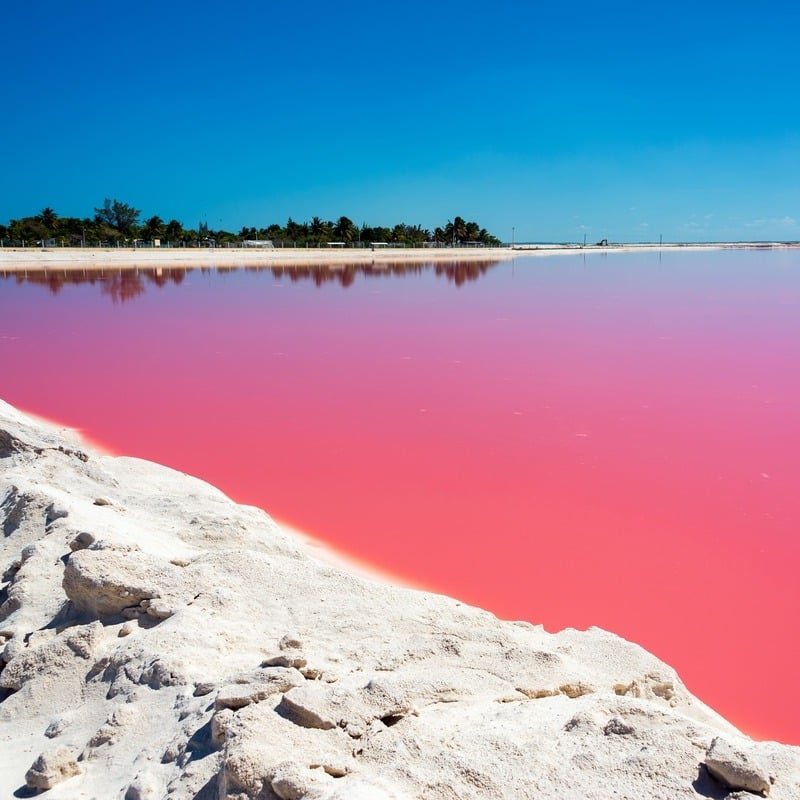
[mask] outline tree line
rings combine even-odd
[[[277,245],[296,247],[319,247],[335,243],[350,246],[384,243],[399,246],[421,246],[426,243],[449,245],[477,244],[484,246],[498,246],[501,241],[477,223],[457,216],[432,231],[421,226],[398,223],[391,227],[358,225],[344,215],[333,221],[314,216],[309,222],[296,222],[290,217],[284,225],[275,223],[262,227],[242,227],[239,231],[213,230],[203,221],[195,228],[187,228],[181,221],[174,219],[166,221],[157,215],[141,220],[141,212],[130,205],[115,199],[106,198],[102,206],[94,209],[94,217],[61,217],[50,207],[43,208],[39,214],[9,221],[8,225],[0,225],[0,240],[29,245],[95,246],[161,242],[181,246],[234,246],[246,241],[271,241]]]

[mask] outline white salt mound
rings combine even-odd
[[[67,433],[26,417],[0,402],[0,799],[44,793],[51,798],[329,800],[520,798],[543,800],[730,798],[767,795],[776,800],[800,799],[800,748],[751,741],[688,693],[673,670],[639,647],[599,629],[551,634],[529,623],[507,622],[452,599],[373,582],[316,560],[306,545],[282,532],[262,510],[237,505],[203,482],[151,463],[91,453]]]

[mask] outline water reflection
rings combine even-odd
[[[150,283],[160,288],[168,284],[180,285],[189,272],[227,274],[239,272],[256,273],[271,273],[276,280],[287,279],[292,282],[311,281],[318,287],[330,283],[338,283],[343,289],[353,285],[357,277],[373,279],[410,276],[431,272],[457,287],[476,281],[502,261],[496,260],[473,260],[468,261],[394,262],[271,265],[267,266],[233,266],[149,268],[120,269],[116,268],[70,269],[49,269],[33,271],[0,271],[0,278],[20,284],[29,283],[47,287],[52,294],[57,294],[67,285],[99,284],[101,292],[115,302],[127,302],[143,294]]]
[[[17,284],[28,283],[47,287],[52,294],[59,294],[64,287],[70,285],[99,284],[101,293],[111,298],[113,302],[125,302],[136,298],[145,292],[147,283],[152,283],[160,288],[169,283],[180,284],[185,278],[187,270],[179,269],[122,270],[116,269],[82,269],[80,270],[54,270],[14,272],[5,271],[0,274],[0,278],[13,281]]]

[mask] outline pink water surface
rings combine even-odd
[[[19,276],[0,277],[0,396],[15,405],[83,429],[117,452],[146,457],[203,477],[239,500],[265,506],[273,515],[415,584],[458,596],[507,617],[541,622],[549,629],[598,625],[635,641],[676,667],[692,691],[753,736],[800,743],[797,616],[800,609],[800,257],[796,251],[736,252],[537,258],[493,265],[349,270],[333,275],[323,269],[170,273],[67,278],[54,272],[34,283]]]

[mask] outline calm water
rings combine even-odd
[[[239,500],[264,506],[275,516],[407,580],[489,608],[501,616],[542,622],[549,629],[598,625],[635,640],[675,666],[693,691],[752,735],[800,743],[797,618],[800,600],[800,253],[744,252],[568,256],[489,263],[328,272],[324,269],[163,272],[0,279],[0,396],[22,408],[75,425],[118,452],[146,457],[204,477]]]

